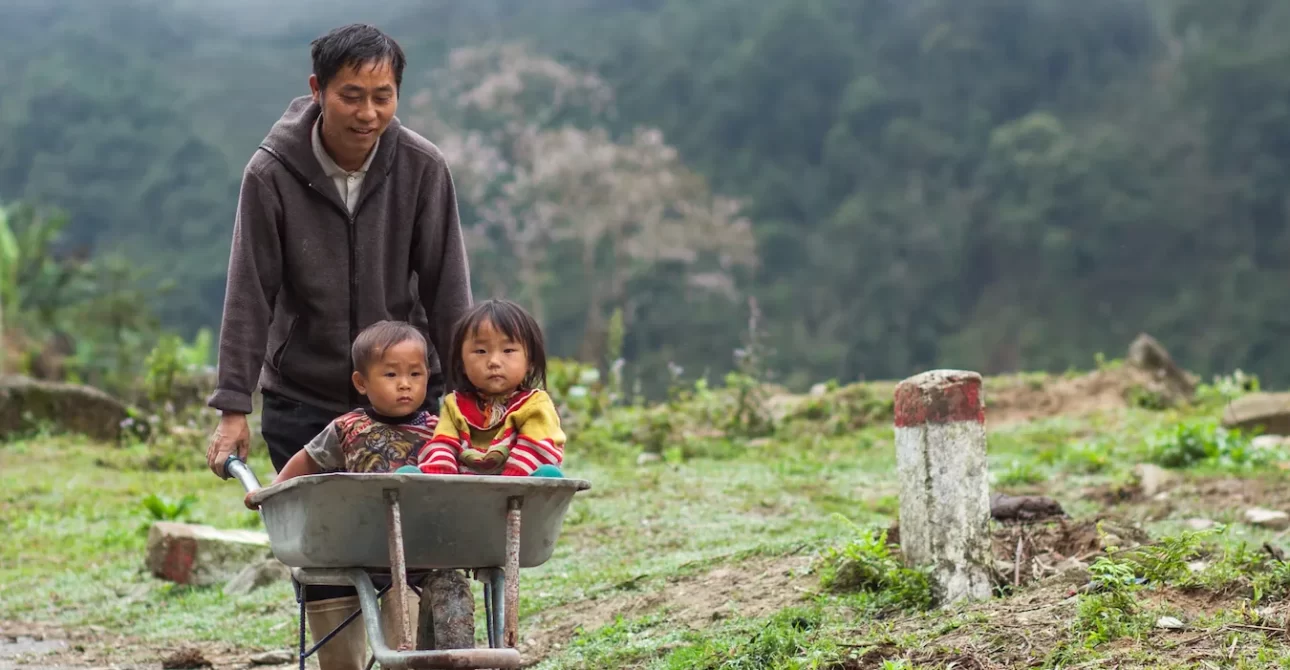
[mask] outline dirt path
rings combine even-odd
[[[742,562],[720,566],[699,574],[670,579],[640,592],[615,592],[605,597],[571,603],[544,611],[525,622],[520,650],[528,665],[535,664],[560,649],[581,627],[586,633],[613,623],[617,615],[629,619],[656,613],[665,614],[673,624],[701,630],[707,623],[735,616],[752,617],[764,616],[790,606],[807,596],[818,584],[818,578],[805,573],[811,562],[810,556],[794,555],[753,558]]]
[[[160,669],[164,661],[186,656],[190,661],[189,667],[203,667],[218,670],[249,667],[252,653],[227,644],[202,642],[183,646],[161,643],[150,644],[127,636],[111,634],[97,626],[75,629],[51,625],[0,621],[0,670],[54,670],[96,668],[110,668],[114,670]]]
[[[634,618],[654,613],[666,614],[672,622],[700,630],[706,623],[736,616],[757,617],[771,614],[805,597],[819,582],[806,572],[811,560],[810,556],[759,557],[648,585],[644,591],[616,591],[604,597],[571,603],[548,610],[524,622],[520,650],[527,665],[536,664],[566,644],[580,628],[588,632],[613,623],[616,617]],[[188,657],[187,668],[205,667],[213,670],[288,667],[295,662],[274,666],[252,666],[251,657],[256,654],[227,644],[201,642],[184,645],[146,642],[125,636],[111,635],[102,628],[68,629],[50,625],[0,621],[0,670],[79,670],[88,668],[137,669],[159,670],[165,661]]]

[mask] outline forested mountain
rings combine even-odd
[[[1204,373],[1242,367],[1275,382],[1290,381],[1288,289],[1290,285],[1290,199],[1290,4],[1275,0],[548,0],[419,1],[284,3],[274,13],[249,0],[0,1],[0,199],[58,206],[70,214],[62,252],[121,253],[174,285],[155,305],[164,323],[187,332],[217,324],[238,177],[247,157],[292,96],[306,91],[309,40],[338,23],[368,19],[391,31],[410,54],[399,116],[459,157],[464,218],[475,227],[478,294],[508,293],[539,304],[557,355],[612,356],[599,342],[623,320],[622,354],[649,379],[664,375],[670,361],[692,373],[728,370],[747,335],[751,296],[778,379],[799,387],[811,381],[901,376],[936,365],[993,372],[1089,365],[1096,351],[1118,354],[1139,330],[1157,335],[1186,366]],[[517,92],[511,108],[480,106],[467,93],[509,72],[546,81]],[[586,161],[515,196],[536,147],[542,160],[581,155]],[[649,191],[651,169],[684,176],[684,191]],[[544,254],[520,258],[522,234],[539,236]],[[499,174],[470,165],[485,153],[506,159]],[[624,176],[579,189],[580,179],[610,169]],[[692,211],[681,217],[649,211],[651,199]],[[608,206],[638,200],[624,215]]]

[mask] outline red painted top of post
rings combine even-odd
[[[896,388],[894,395],[894,419],[896,427],[913,427],[928,424],[940,424],[958,422],[971,422],[984,423],[984,407],[981,396],[982,379],[976,372],[948,370],[934,370],[904,380]]]

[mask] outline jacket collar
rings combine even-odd
[[[309,94],[293,99],[281,117],[271,128],[260,146],[284,164],[299,179],[329,199],[343,212],[348,211],[335,188],[330,188],[329,177],[314,153],[312,140],[313,128],[321,114],[321,107]],[[365,197],[381,184],[388,175],[394,164],[399,143],[397,138],[402,126],[397,116],[392,118],[369,158],[368,168],[359,202],[360,208]]]
[[[463,391],[454,391],[457,407],[463,418],[471,427],[477,430],[489,430],[497,426],[489,424],[489,419],[483,406],[484,400],[480,394]],[[502,419],[513,413],[523,405],[535,393],[534,389],[515,391],[506,401]]]

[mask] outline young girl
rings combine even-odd
[[[435,434],[420,454],[419,469],[426,474],[470,474],[516,476],[543,475],[558,476],[566,438],[555,407],[546,390],[546,358],[541,330],[535,320],[521,307],[507,300],[490,300],[476,305],[457,325],[452,341],[448,373],[454,392],[445,397]]]

